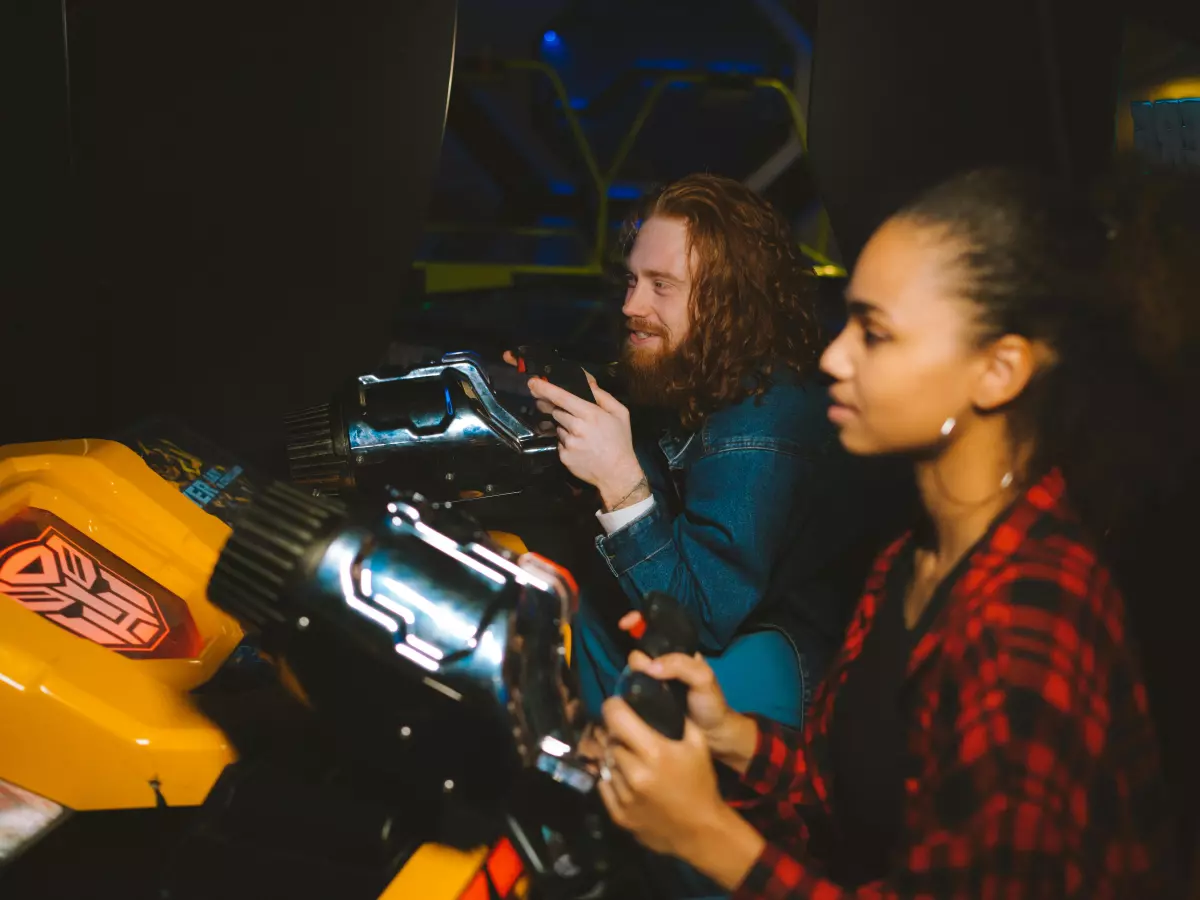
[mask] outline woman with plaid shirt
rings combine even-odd
[[[1170,821],[1147,700],[1119,592],[1082,523],[1111,521],[1121,481],[1105,469],[1123,414],[1138,412],[1136,391],[1146,383],[1132,347],[1135,322],[1110,289],[1111,233],[1088,209],[1046,183],[1005,170],[973,172],[937,187],[883,224],[863,250],[847,291],[849,325],[827,350],[821,364],[833,379],[831,412],[845,448],[859,455],[906,453],[912,457],[925,516],[880,558],[803,733],[730,711],[702,658],[631,656],[633,668],[689,684],[689,721],[682,741],[669,741],[650,729],[619,699],[606,703],[601,793],[614,820],[652,849],[689,862],[739,898],[1161,897],[1170,890]],[[739,777],[720,796],[713,757]]]

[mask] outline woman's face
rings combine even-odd
[[[939,444],[947,418],[969,415],[980,380],[985,377],[990,361],[972,339],[972,305],[957,293],[954,260],[961,247],[937,230],[902,219],[891,219],[874,234],[860,256],[847,289],[848,325],[823,354],[821,368],[834,378],[830,419],[839,427],[842,444],[852,453],[866,455],[923,451]]]

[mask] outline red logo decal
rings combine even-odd
[[[42,510],[29,509],[0,528],[0,591],[37,614],[78,635],[127,656],[184,657],[192,655],[199,643],[196,629],[184,602],[66,524]],[[45,527],[37,538],[4,545],[14,525],[39,525],[51,518],[56,524]],[[159,598],[170,606],[171,616],[165,615]]]

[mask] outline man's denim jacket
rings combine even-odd
[[[845,538],[843,523],[830,523],[834,533],[826,535],[821,518],[841,478],[846,456],[827,417],[828,392],[814,380],[802,382],[789,374],[780,377],[760,399],[750,398],[710,415],[697,432],[680,435],[678,425],[655,442],[642,442],[638,454],[656,501],[651,511],[612,534],[596,538],[598,548],[636,610],[647,593],[660,590],[672,596],[693,614],[703,651],[720,653],[748,622],[765,597],[781,554],[812,556],[812,561],[789,559],[790,573],[820,569],[823,556]]]

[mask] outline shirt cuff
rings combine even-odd
[[[755,721],[758,727],[755,749],[747,767],[740,779],[740,786],[751,791],[760,798],[770,796],[782,780],[789,764],[789,758],[794,756],[795,750],[787,739],[790,729],[786,729],[779,723],[764,716],[752,713],[748,716]]]
[[[652,495],[635,504],[621,509],[610,512],[597,511],[596,516],[606,534],[612,534],[649,512],[655,504],[655,499]]]
[[[731,900],[760,900],[815,896],[819,892],[811,891],[813,880],[804,866],[777,846],[767,842],[762,852],[742,882],[731,896]],[[841,896],[840,892],[835,891],[833,896]]]
[[[650,505],[646,512],[617,531],[596,537],[596,546],[615,577],[620,578],[635,567],[673,545],[674,540],[673,523],[664,506],[657,502]]]

